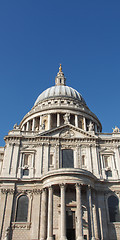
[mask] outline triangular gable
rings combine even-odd
[[[113,152],[110,148],[103,148],[105,149],[101,149],[99,152],[102,154],[114,154],[114,150]]]
[[[53,129],[48,130],[50,131],[45,131],[41,133],[38,135],[36,136],[49,136],[53,137],[68,138],[99,138],[95,135],[93,134],[95,133],[91,133],[87,131],[85,131],[82,129],[76,127],[70,124],[66,124],[68,125],[64,125]]]

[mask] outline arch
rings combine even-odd
[[[109,214],[109,218],[110,222],[119,222],[120,221],[119,206],[119,201],[117,197],[113,195],[111,195],[110,197],[109,195],[108,202],[108,206]]]
[[[28,208],[29,200],[27,196],[25,195],[21,195],[18,199],[17,204],[16,219],[15,221],[18,222],[27,222],[28,214]]]

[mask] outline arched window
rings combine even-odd
[[[119,201],[117,197],[113,195],[112,195],[108,198],[108,202],[109,216],[110,222],[119,222],[120,221],[119,206]]]
[[[73,150],[71,149],[66,149],[62,150],[62,167],[65,168],[74,168],[74,163]]]
[[[28,212],[28,202],[29,204],[28,197],[25,195],[23,195],[18,198],[17,207],[16,218],[16,222],[27,222]]]

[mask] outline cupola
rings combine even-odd
[[[55,85],[58,86],[62,85],[65,86],[66,84],[66,78],[64,77],[64,73],[62,71],[62,67],[60,63],[59,72],[58,71],[57,75],[55,79]]]

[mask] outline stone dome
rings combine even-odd
[[[80,101],[84,103],[85,104],[86,104],[84,99],[82,97],[80,93],[76,90],[71,87],[67,86],[66,85],[66,78],[64,77],[64,73],[62,72],[62,68],[60,63],[59,72],[58,71],[57,75],[55,79],[55,86],[53,86],[47,89],[40,94],[35,102],[34,106],[37,105],[37,104],[45,99],[57,97],[66,97],[75,99]]]
[[[34,106],[35,105],[36,105],[41,101],[48,98],[55,97],[67,97],[76,99],[83,102],[85,105],[85,100],[84,100],[79,92],[71,87],[63,85],[55,85],[57,86],[53,86],[47,89],[40,94],[35,102]]]
[[[73,125],[86,131],[91,131],[95,130],[96,132],[102,130],[102,128],[101,124],[99,120],[94,113],[91,112],[80,93],[72,87],[66,86],[66,79],[64,76],[61,65],[60,64],[59,71],[55,79],[55,86],[53,86],[47,89],[40,94],[35,102],[33,107],[25,116],[21,122],[20,126],[23,131],[32,131],[30,132],[39,131],[46,131],[63,125],[68,123]]]

